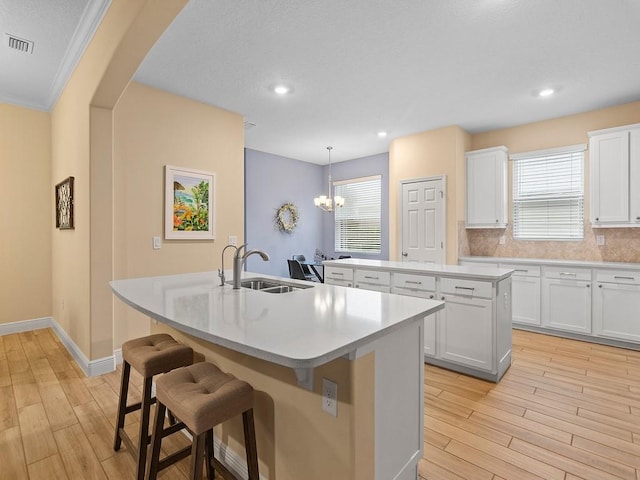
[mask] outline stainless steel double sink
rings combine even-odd
[[[307,285],[288,283],[273,279],[261,278],[249,278],[241,281],[241,287],[264,292],[267,293],[286,293],[302,289],[312,288],[312,285]]]

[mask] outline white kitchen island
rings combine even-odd
[[[140,312],[159,322],[151,330],[168,332],[191,345],[223,369],[252,384],[256,391],[256,420],[261,477],[273,480],[324,479],[415,480],[423,446],[423,373],[422,362],[424,318],[443,308],[443,302],[319,284],[285,293],[272,293],[244,288],[234,290],[231,285],[220,286],[214,272],[112,281],[111,286],[116,296]],[[219,458],[242,476],[246,468],[243,457],[233,452],[242,452],[242,436],[240,423],[230,422],[216,429],[216,448]],[[323,411],[322,388],[323,377],[338,385],[338,405],[336,418]],[[287,279],[287,283],[303,287],[311,284]],[[244,277],[274,278],[269,276],[245,273]]]
[[[424,335],[424,356],[425,362],[496,382],[501,378],[510,366],[512,345],[512,310],[511,277],[513,270],[507,268],[442,265],[424,263],[354,259],[324,261],[324,282],[349,287],[441,300],[445,302],[445,308],[436,315],[432,315],[425,320]]]

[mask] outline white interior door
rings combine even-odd
[[[402,197],[401,214],[402,222],[401,257],[403,261],[417,261],[431,263],[444,264],[445,258],[445,177],[439,177],[421,180],[402,182]]]

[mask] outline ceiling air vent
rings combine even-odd
[[[15,36],[7,33],[8,40],[8,44],[9,48],[22,52],[27,53],[33,53],[34,43],[35,42],[24,39]]]
[[[257,126],[255,125],[257,124],[247,121],[245,121],[244,124],[244,128],[245,130],[249,130]]]

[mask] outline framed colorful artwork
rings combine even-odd
[[[213,240],[215,236],[215,220],[214,209],[215,173],[167,165],[165,169],[165,239],[202,240]]]
[[[66,229],[74,229],[74,177],[70,176],[55,186],[55,197],[56,219],[56,228],[63,230]]]

